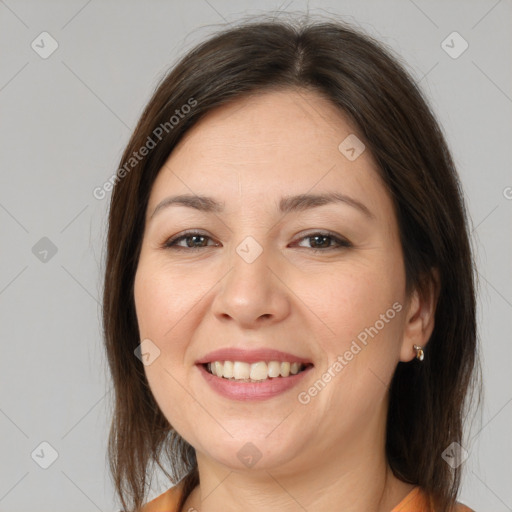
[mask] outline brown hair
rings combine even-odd
[[[283,88],[309,89],[326,97],[355,124],[375,159],[393,200],[401,236],[408,290],[421,285],[437,268],[440,282],[434,329],[423,362],[398,363],[390,388],[386,453],[394,475],[406,482],[417,484],[433,496],[437,511],[447,511],[456,499],[460,483],[460,467],[452,470],[440,455],[453,441],[461,443],[466,401],[478,368],[473,265],[464,202],[454,164],[441,130],[415,82],[391,51],[368,35],[338,21],[311,22],[272,20],[253,20],[219,32],[191,50],[160,83],[144,111],[122,157],[111,198],[106,259],[103,320],[107,356],[112,375],[115,398],[108,453],[115,487],[126,511],[138,510],[147,496],[148,472],[156,463],[173,483],[183,478],[185,486],[179,510],[199,479],[194,449],[175,432],[158,407],[147,383],[142,362],[133,354],[140,342],[134,303],[133,288],[144,229],[144,219],[152,184],[167,158],[184,134],[210,110],[246,95]],[[157,144],[144,157],[134,160],[134,155],[151,140]]]

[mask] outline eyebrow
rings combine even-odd
[[[301,211],[333,203],[344,203],[357,209],[370,218],[375,218],[374,214],[362,203],[355,199],[340,193],[332,192],[331,193],[315,194],[301,194],[293,196],[283,196],[279,202],[279,211],[284,214],[292,212]],[[150,218],[152,218],[160,211],[171,206],[183,206],[196,209],[196,210],[207,213],[222,213],[224,210],[224,203],[207,196],[187,194],[170,196],[162,200],[155,208]]]

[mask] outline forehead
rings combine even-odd
[[[362,139],[357,130],[336,106],[318,94],[303,90],[281,90],[261,93],[241,98],[210,112],[188,131],[169,157],[154,185],[149,206],[153,206],[169,193],[214,194],[233,198],[244,196],[244,200],[268,201],[272,194],[277,196],[295,194],[329,192],[334,191],[357,196],[362,202],[390,202],[370,151],[365,150],[355,159],[349,159],[339,147],[345,140],[354,141]]]
[[[246,162],[248,157],[257,156],[260,162],[266,154],[269,159],[278,156],[291,160],[306,157],[308,161],[319,157],[319,153],[325,153],[326,158],[339,158],[340,154],[338,146],[348,135],[356,134],[356,129],[339,109],[329,101],[318,94],[310,91],[288,90],[259,92],[248,97],[243,97],[210,112],[188,132],[173,153],[176,157],[194,145],[196,151],[198,144],[208,149],[209,157],[242,157],[242,162]]]

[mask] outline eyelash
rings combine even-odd
[[[194,231],[190,231],[176,237],[166,240],[162,246],[162,248],[167,249],[182,250],[194,252],[209,247],[213,247],[215,246],[193,247],[187,247],[177,246],[176,244],[181,241],[194,236],[200,236],[211,240],[212,238],[200,232]],[[344,248],[349,248],[353,245],[347,240],[338,236],[331,232],[325,231],[321,231],[319,232],[314,232],[304,236],[299,239],[300,240],[311,238],[318,236],[329,238],[335,242],[338,246],[328,246],[330,247],[320,249],[312,248],[310,250],[317,253]]]

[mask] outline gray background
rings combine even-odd
[[[303,12],[309,7],[305,2],[259,2],[214,0],[164,1],[0,1],[0,38],[2,57],[0,73],[1,147],[0,225],[1,229],[0,299],[2,352],[0,360],[0,511],[52,510],[61,511],[117,510],[105,457],[112,396],[100,333],[100,306],[107,199],[97,201],[91,192],[113,174],[132,129],[159,78],[176,59],[224,22],[234,22],[249,14],[278,9]],[[400,1],[309,1],[310,14],[338,14],[376,36],[399,52],[427,95],[443,127],[461,175],[473,225],[473,238],[480,280],[479,313],[486,400],[470,432],[461,500],[479,511],[512,511],[512,443],[510,434],[512,421],[511,336],[512,299],[510,222],[512,215],[512,121],[511,0],[449,1],[404,0]],[[45,30],[58,42],[58,49],[44,60],[30,45]],[[450,57],[440,44],[455,30],[470,44],[458,58]],[[168,487],[158,474],[151,491],[154,497]],[[39,466],[52,462],[52,449],[39,443],[47,441],[59,455],[46,470]],[[44,51],[50,48],[50,40],[45,38]],[[451,45],[460,49],[460,40]]]

